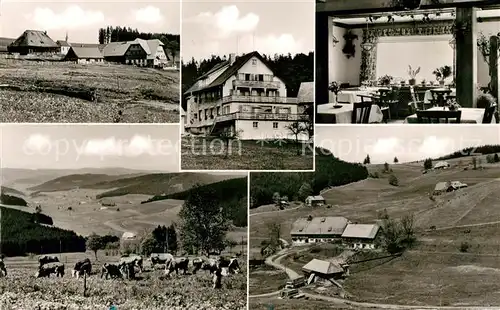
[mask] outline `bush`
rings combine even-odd
[[[432,169],[432,159],[428,158],[430,159],[426,159],[424,162],[424,169],[428,170],[431,169]]]
[[[460,246],[460,252],[468,252],[468,251],[470,247],[470,245],[466,242],[462,242]]]
[[[399,186],[399,183],[397,177],[395,175],[391,174],[389,178],[389,184],[393,186]]]

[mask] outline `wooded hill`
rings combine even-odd
[[[132,41],[138,38],[146,40],[157,39],[161,41],[164,45],[164,47],[170,50],[179,51],[180,49],[180,35],[176,34],[162,33],[151,33],[141,32],[136,29],[133,29],[129,27],[113,26],[109,26],[105,28],[100,28],[98,32],[98,38],[99,44],[105,44],[113,42]]]
[[[262,55],[267,62],[278,77],[282,78],[287,87],[287,97],[296,97],[301,83],[314,81],[314,52],[307,54],[300,53],[293,56],[291,54],[285,55],[277,55],[272,56],[264,54]],[[194,83],[197,79],[206,73],[216,65],[224,61],[224,56],[217,56],[213,55],[210,59],[204,59],[198,62],[194,58],[185,63],[182,63],[182,92],[185,93]],[[183,99],[182,106],[186,111],[186,103]]]
[[[482,154],[484,155],[491,154],[500,153],[500,145],[483,145],[485,146],[473,147],[465,148],[460,151],[454,152],[454,153],[437,158],[437,160],[442,160],[453,159],[468,156],[474,156],[478,154]]]
[[[343,185],[362,180],[368,178],[368,171],[365,166],[357,163],[351,163],[340,160],[324,149],[317,148],[315,157],[316,165],[316,172],[286,172],[282,173],[264,172],[251,172],[250,177],[251,209],[267,204],[272,204],[274,201],[273,197],[274,193],[278,193],[282,196],[286,196],[291,200],[302,200],[309,195],[318,195],[324,188]]]
[[[226,213],[227,218],[231,220],[236,227],[245,227],[248,225],[247,208],[247,177],[242,178],[238,178],[226,180],[219,182],[199,186],[203,189],[209,189],[214,193],[214,197],[210,197],[219,203]],[[141,203],[146,203],[160,200],[171,199],[186,200],[192,192],[193,188],[188,190],[176,193],[164,195],[158,195]]]

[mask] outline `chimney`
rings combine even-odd
[[[230,53],[229,56],[229,63],[230,65],[234,64],[234,63],[236,59],[236,54],[234,53]]]

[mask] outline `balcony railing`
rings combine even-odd
[[[287,97],[255,96],[230,95],[222,98],[222,103],[238,102],[259,103],[281,103],[296,104],[298,103],[297,98]]]
[[[279,81],[263,81],[247,80],[235,79],[237,80],[233,80],[233,86],[238,87],[245,87],[262,88],[275,89],[279,89],[281,85]]]
[[[264,120],[275,121],[308,121],[309,119],[308,115],[301,114],[269,113],[262,113],[240,112],[235,112],[228,114],[224,114],[216,116],[213,118],[204,119],[200,121],[195,121],[190,124],[186,124],[186,127],[193,127],[210,126],[216,123],[220,122],[236,120],[247,120],[260,121]]]

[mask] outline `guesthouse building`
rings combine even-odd
[[[299,218],[292,224],[291,235],[293,245],[304,245],[325,242],[332,242],[340,239],[345,229],[349,222],[345,217],[311,217],[307,218]]]

